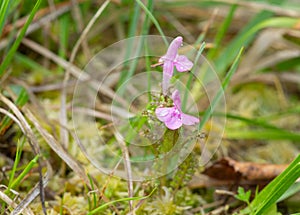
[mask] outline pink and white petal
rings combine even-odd
[[[193,116],[186,114],[182,113],[181,115],[182,121],[183,124],[188,125],[194,125],[199,123],[200,121],[199,119]]]
[[[165,74],[171,77],[172,77],[174,69],[174,65],[172,61],[166,60],[165,62],[164,60],[163,69],[163,74]]]
[[[183,72],[191,70],[193,66],[193,64],[186,56],[182,55],[178,55],[175,60],[174,62],[174,66],[175,65],[178,72]]]
[[[159,58],[158,62],[161,63],[165,61],[166,60],[166,56],[164,54],[163,56]]]
[[[172,130],[175,130],[181,127],[183,123],[182,122],[180,118],[175,115],[176,116],[172,116],[169,120],[165,121],[165,123],[166,127],[167,127]]]
[[[179,111],[180,113],[181,111],[181,101],[180,94],[178,90],[175,90],[172,95],[172,99],[175,106]]]
[[[179,36],[175,38],[171,43],[169,47],[165,56],[165,59],[173,61],[176,58],[179,47],[182,45],[183,39],[181,36]]]
[[[170,61],[165,61],[163,67],[163,79],[162,84],[163,94],[166,95],[170,84],[170,80],[172,77],[173,73],[173,69],[174,67],[172,62]]]
[[[172,116],[173,111],[174,113],[174,107],[168,107],[164,108],[156,108],[155,113],[158,119],[163,122],[168,121]]]

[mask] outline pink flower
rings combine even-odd
[[[167,107],[157,108],[155,111],[157,118],[161,121],[165,123],[166,127],[167,127],[172,130],[175,130],[182,126],[183,124],[188,125],[193,125],[199,123],[199,119],[193,116],[189,115],[183,113],[181,109],[181,102],[180,95],[178,90],[175,90],[172,95],[173,103],[174,103],[174,107]]]
[[[162,84],[163,94],[166,95],[170,80],[173,74],[173,71],[175,65],[177,70],[179,72],[185,72],[189,70],[193,67],[193,64],[186,56],[177,54],[179,47],[182,45],[183,39],[181,36],[177,36],[171,43],[168,49],[166,54],[159,59],[159,62],[163,63],[163,82]]]

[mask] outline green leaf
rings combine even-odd
[[[238,193],[239,194],[235,195],[235,198],[239,200],[244,202],[249,203],[250,198],[251,194],[251,190],[248,190],[246,193],[243,187],[238,187]]]

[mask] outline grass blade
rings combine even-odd
[[[163,32],[160,26],[158,21],[157,20],[149,10],[142,2],[141,0],[136,0],[136,1],[143,10],[144,10],[151,20],[156,27],[159,32],[163,38],[164,41],[167,47],[169,44],[164,33]]]
[[[216,95],[209,106],[204,113],[202,118],[199,124],[199,130],[201,130],[206,122],[208,121],[214,110],[216,106],[222,95],[228,86],[230,81],[238,66],[239,61],[242,53],[243,52],[243,48],[241,48],[233,63],[226,76],[225,77],[224,81],[222,83],[221,87],[218,91]]]
[[[10,188],[13,189],[20,184],[23,179],[31,170],[37,163],[40,156],[41,155],[36,155],[28,164],[22,172],[11,184]]]
[[[40,4],[41,4],[42,0],[37,0],[37,1],[28,18],[25,24],[21,30],[15,41],[9,51],[7,55],[0,66],[0,78],[9,65],[14,55],[22,40],[25,35],[26,32],[36,13],[39,8]]]
[[[298,155],[296,159],[289,165],[287,169],[283,172],[264,188],[255,198],[251,203],[249,207],[242,211],[243,213],[251,211],[255,215],[259,214],[263,214],[269,207],[276,203],[279,198],[289,189],[300,176],[300,155]]]
[[[4,25],[6,21],[7,15],[10,7],[11,1],[12,0],[5,0],[3,1],[2,1],[0,9],[0,36],[1,36]]]
[[[119,202],[127,201],[136,200],[143,200],[149,198],[154,192],[157,188],[154,188],[149,195],[141,197],[132,197],[124,198],[116,200],[109,202],[106,203],[100,206],[92,211],[91,211],[86,215],[90,215],[95,214],[102,210],[106,207],[112,204]]]

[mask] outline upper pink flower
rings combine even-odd
[[[186,56],[177,54],[179,48],[182,44],[183,43],[183,39],[181,36],[177,36],[171,43],[168,49],[166,54],[159,59],[159,62],[163,62],[163,82],[162,84],[163,94],[166,95],[169,85],[170,80],[173,74],[173,71],[175,65],[177,70],[179,72],[184,72],[190,70],[193,66],[193,64]]]
[[[166,127],[167,127],[172,130],[175,130],[182,126],[183,124],[188,125],[193,125],[199,123],[199,119],[193,116],[189,115],[183,113],[181,109],[181,102],[180,95],[178,90],[175,90],[172,95],[173,103],[174,103],[174,107],[167,107],[157,108],[155,111],[157,118],[161,121],[165,123]]]

